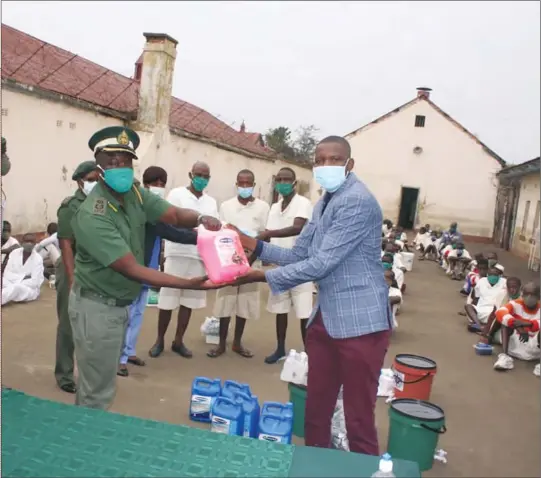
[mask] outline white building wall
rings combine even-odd
[[[347,136],[352,148],[352,156],[355,160],[355,172],[367,185],[376,196],[386,217],[396,222],[399,214],[402,187],[419,188],[419,206],[416,224],[430,223],[432,227],[445,227],[456,220],[462,233],[490,238],[492,234],[497,182],[495,175],[501,168],[500,164],[469,136],[436,110],[427,101],[419,101],[378,123],[369,125],[360,132]],[[414,127],[416,114],[426,116],[424,128]],[[424,151],[420,154],[414,154],[413,149],[419,145]]]
[[[123,121],[63,103],[9,90],[2,90],[2,109],[8,113],[2,117],[2,135],[6,138],[12,167],[8,175],[2,179],[2,186],[7,198],[5,219],[12,223],[14,235],[30,231],[44,231],[48,222],[56,221],[56,212],[62,200],[73,193],[74,185],[71,176],[76,166],[83,161],[94,158],[87,144],[90,137],[95,131],[108,126],[122,125]],[[211,180],[207,191],[220,202],[234,196],[236,174],[243,168],[251,169],[256,177],[256,195],[262,199],[270,201],[272,192],[272,178],[282,166],[292,167],[297,173],[298,180],[311,184],[313,171],[285,163],[252,158],[199,141],[189,139],[164,131],[151,134],[141,132],[140,161],[136,162],[136,176],[140,178],[145,168],[151,165],[160,165],[169,172],[168,188],[189,184],[188,173],[193,163],[199,160],[206,161],[211,167]],[[310,198],[314,191],[310,190],[304,193]]]

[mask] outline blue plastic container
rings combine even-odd
[[[260,408],[257,396],[239,392],[235,396],[236,403],[240,403],[242,405],[244,418],[242,435],[245,437],[257,438],[258,434],[258,428],[260,413]]]
[[[212,379],[204,377],[197,377],[193,380],[190,407],[190,419],[196,421],[210,423],[211,421],[211,412],[214,401],[220,396],[221,390],[221,383],[220,379]]]
[[[491,345],[479,342],[479,343],[475,344],[474,347],[476,354],[482,356],[488,356],[493,354],[493,348]]]
[[[261,440],[285,444],[290,444],[291,440],[293,423],[293,416],[269,414],[261,414],[259,425],[258,439]]]
[[[261,410],[261,415],[268,414],[283,416],[288,417],[293,417],[293,406],[292,402],[283,403],[277,402],[273,402],[269,401],[263,403]]]
[[[211,427],[212,432],[230,435],[242,436],[243,432],[244,419],[243,406],[232,399],[220,396],[215,401],[212,406]]]
[[[251,391],[249,385],[241,383],[236,381],[230,380],[226,380],[223,385],[221,395],[230,399],[234,399],[237,393],[243,393],[251,396]]]

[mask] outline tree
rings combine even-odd
[[[282,154],[285,156],[291,156],[294,152],[291,142],[291,131],[289,128],[282,126],[278,127],[269,129],[265,136],[265,141],[268,146],[269,147],[278,153]]]
[[[320,130],[313,125],[307,126],[301,126],[297,131],[297,137],[294,143],[294,147],[296,152],[296,156],[297,156],[305,160],[311,160],[314,154],[318,141],[316,134]]]

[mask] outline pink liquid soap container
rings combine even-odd
[[[218,231],[210,231],[204,228],[204,226],[199,226],[198,230],[197,247],[200,256],[203,262],[210,281],[216,284],[221,284],[234,281],[237,277],[245,274],[250,270],[250,266],[243,248],[238,234],[234,230],[223,228]]]

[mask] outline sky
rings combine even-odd
[[[205,109],[237,129],[244,119],[248,131],[266,132],[271,127],[286,126],[295,132],[300,126],[313,124],[319,129],[318,136],[344,135],[416,97],[416,87],[425,86],[433,89],[431,99],[508,162],[515,163],[531,159],[540,155],[540,3],[536,1],[436,2],[293,2],[149,2],[68,2],[2,1],[2,22],[128,76],[133,76],[134,65],[144,46],[143,32],[167,33],[178,41],[173,95]]]

